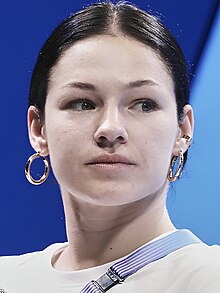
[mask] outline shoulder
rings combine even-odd
[[[5,269],[8,267],[21,266],[27,262],[28,262],[41,255],[43,251],[37,251],[39,252],[34,252],[28,253],[21,255],[3,256],[0,257],[0,272],[1,270],[1,269]]]
[[[185,276],[184,278],[187,284],[186,292],[192,292],[196,293],[203,292],[220,292],[220,278],[219,280],[220,272],[220,246],[217,245],[209,246],[203,243],[199,244],[194,244],[179,250],[176,254],[175,261],[180,273]]]
[[[0,257],[0,285],[5,282],[7,283],[14,278],[18,279],[23,276],[27,273],[34,272],[42,274],[44,270],[47,270],[50,265],[51,256],[52,256],[54,252],[58,250],[67,244],[61,243],[55,243],[40,251],[28,253],[22,255],[10,256],[4,256]]]
[[[186,247],[180,251],[180,255],[185,256],[187,261],[188,261],[193,264],[204,265],[216,265],[220,266],[220,246],[217,245],[209,246],[204,243],[199,243],[201,244],[193,244]]]
[[[55,243],[53,244],[52,244],[43,250],[42,251],[38,251],[27,253],[21,255],[3,256],[0,257],[0,270],[3,266],[4,268],[7,266],[22,266],[29,263],[30,262],[32,262],[39,258],[43,258],[49,256],[55,251],[65,245],[65,243]]]
[[[205,269],[203,268],[219,267],[220,269],[220,246],[217,245],[209,246],[207,244],[200,242],[202,243],[192,244],[184,247],[174,252],[171,256],[172,261],[176,262],[176,265],[178,265],[186,267],[193,269],[197,271],[199,269],[197,268]]]

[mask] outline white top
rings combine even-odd
[[[127,278],[123,284],[119,284],[108,291],[114,293],[122,292],[131,293],[135,292],[164,293],[220,293],[220,247],[216,245],[210,247],[203,243],[198,244],[193,244],[180,249],[159,260],[152,263],[146,266],[133,275]],[[51,261],[53,256],[59,254],[68,243],[57,243],[50,246],[43,251],[30,253],[19,256],[8,256],[0,258],[0,288],[4,288],[7,293],[79,293],[88,282],[99,277],[106,272],[109,267],[116,261],[88,269],[77,271],[60,271],[52,267]],[[164,237],[167,233],[153,240]]]

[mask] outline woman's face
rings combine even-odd
[[[45,108],[45,124],[42,132],[45,137],[54,173],[64,193],[68,193],[84,201],[100,205],[119,205],[134,202],[160,190],[165,184],[171,157],[175,150],[180,131],[178,125],[173,81],[164,64],[152,49],[137,41],[121,36],[114,36],[102,35],[79,41],[67,50],[57,64],[52,72]],[[112,158],[114,162],[110,162],[105,157],[97,159],[99,156],[116,154],[127,158],[130,161],[126,163],[119,157]]]

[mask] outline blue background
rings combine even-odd
[[[1,194],[0,198],[1,212],[0,230],[1,236],[0,255],[17,254],[42,249],[51,243],[66,240],[64,217],[58,186],[51,173],[48,181],[41,186],[33,186],[28,183],[24,175],[24,167],[27,159],[33,152],[29,144],[26,123],[27,99],[31,74],[38,53],[42,45],[52,30],[61,20],[72,12],[91,2],[87,1],[47,1],[43,0],[33,1],[0,1],[0,32],[1,36],[0,57],[1,103],[1,141],[0,145],[1,157]],[[170,190],[168,200],[168,205],[171,217],[178,228],[189,228],[204,241],[209,244],[220,243],[220,198],[219,175],[220,157],[218,148],[220,143],[220,80],[219,76],[220,60],[220,12],[217,8],[219,3],[215,0],[203,1],[173,1],[132,1],[142,8],[156,12],[177,38],[185,54],[191,75],[191,102],[195,109],[196,124],[194,142],[190,150],[189,158],[186,169],[181,180],[173,185]]]

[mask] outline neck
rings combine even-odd
[[[77,200],[74,196],[64,192],[62,193],[64,202],[64,206],[66,214],[66,218],[68,245],[64,251],[54,261],[54,267],[61,270],[79,270],[107,263],[124,256],[128,254],[142,245],[159,236],[164,233],[171,231],[174,227],[169,218],[166,208],[164,191],[159,194],[153,194],[131,204],[120,206],[107,207],[103,206],[96,206]]]

